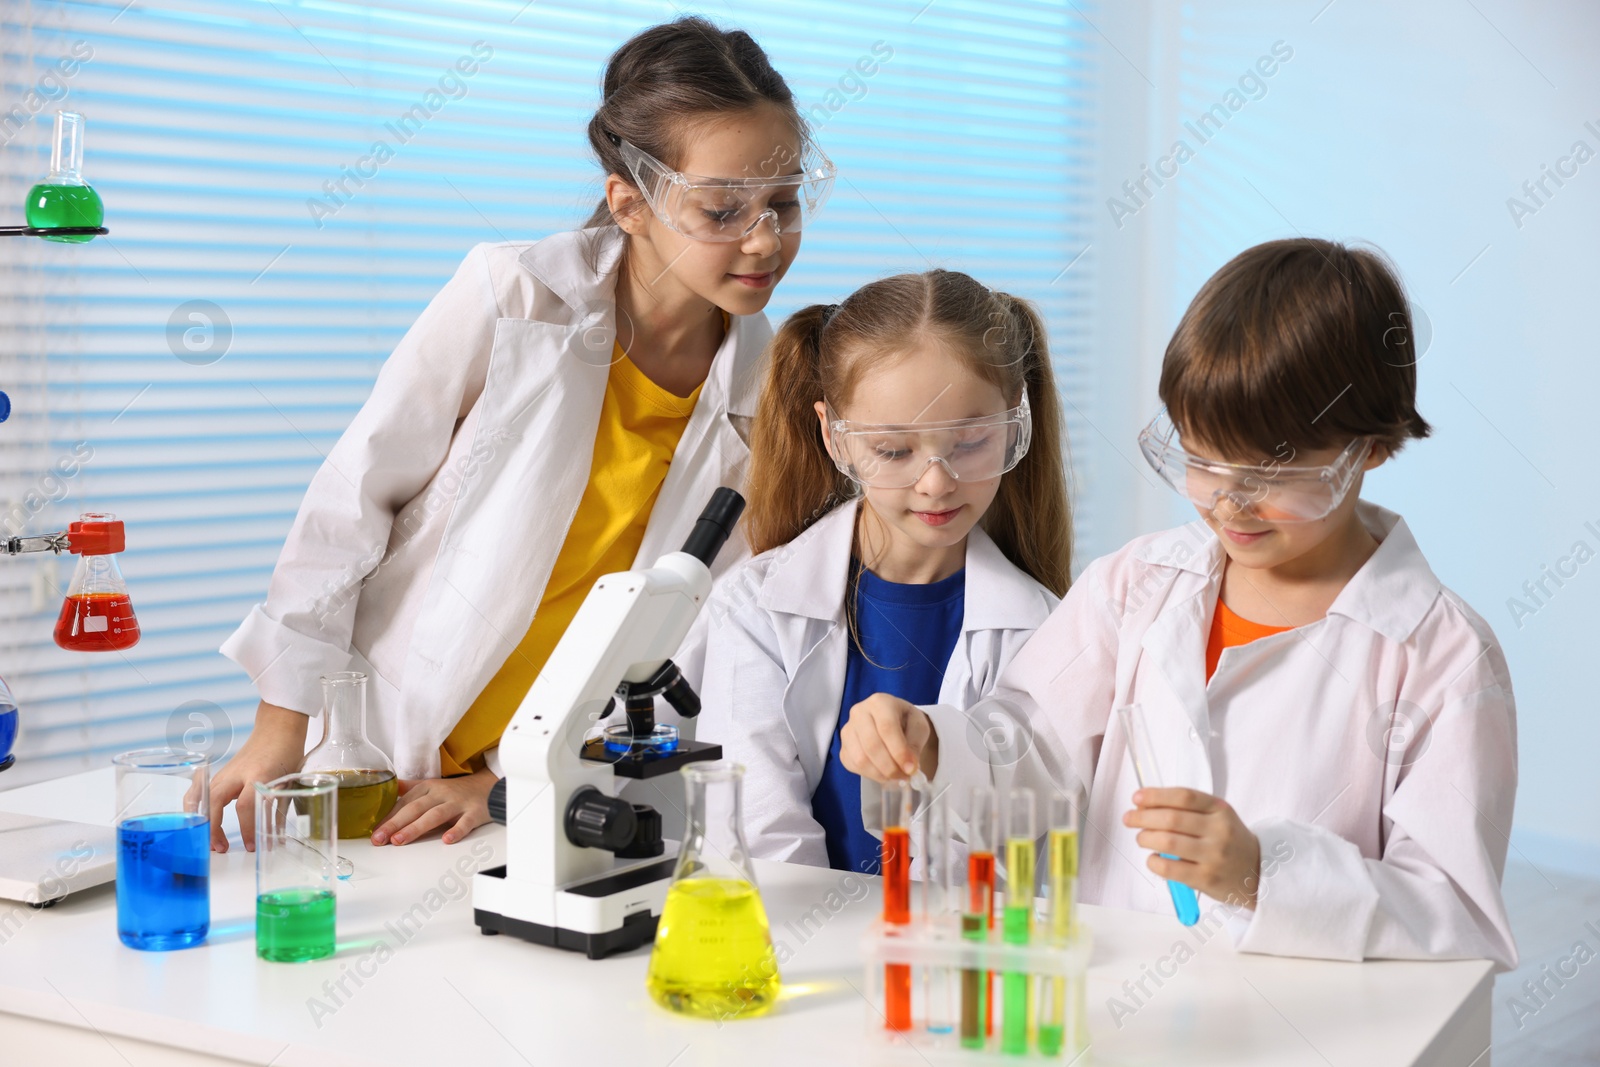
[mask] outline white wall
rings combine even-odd
[[[1432,341],[1419,366],[1420,407],[1436,431],[1368,479],[1366,496],[1405,515],[1440,577],[1488,619],[1506,648],[1518,697],[1521,774],[1513,846],[1534,863],[1600,870],[1600,774],[1600,480],[1592,463],[1600,265],[1600,76],[1592,57],[1600,36],[1600,7],[1574,0],[1531,7],[1502,0],[1454,0],[1165,3],[1114,5],[1100,18],[1108,92],[1102,205],[1122,184],[1184,137],[1196,154],[1118,227],[1103,206],[1098,237],[1102,358],[1108,370],[1101,429],[1121,452],[1102,446],[1090,478],[1102,498],[1104,551],[1122,539],[1185,516],[1148,478],[1129,478],[1133,433],[1155,408],[1155,375],[1166,338],[1199,284],[1227,259],[1252,243],[1298,234],[1378,244],[1398,263],[1413,299],[1431,323]],[[1293,53],[1205,144],[1184,129],[1280,40]],[[1580,140],[1595,154],[1537,207],[1521,187],[1571,153]],[[1581,543],[1597,557],[1563,580],[1533,601],[1522,589]],[[1515,221],[1506,202],[1513,196],[1538,209]],[[1535,611],[1514,619],[1512,597]]]

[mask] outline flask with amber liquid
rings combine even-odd
[[[385,753],[368,740],[365,726],[367,675],[355,671],[323,675],[323,740],[306,756],[301,772],[333,775],[338,781],[336,805],[338,839],[367,838],[388,815],[398,796],[398,782],[394,766]]]

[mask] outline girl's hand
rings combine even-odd
[[[255,851],[255,782],[268,782],[299,769],[304,756],[308,716],[262,701],[259,705],[253,731],[235,755],[214,774],[210,787],[211,849],[224,854],[230,847],[221,826],[223,811],[228,803],[236,801],[239,828],[246,851]]]
[[[1147,861],[1148,869],[1165,879],[1180,882],[1216,900],[1243,905],[1252,910],[1256,907],[1260,866],[1260,842],[1227,803],[1220,798],[1186,788],[1144,788],[1133,793],[1134,809],[1124,813],[1124,825],[1141,830],[1135,839],[1140,846],[1154,851]],[[1155,853],[1178,857],[1173,861]]]
[[[487,799],[497,775],[484,768],[470,775],[445,779],[403,780],[399,782],[400,796],[388,817],[373,833],[371,839],[374,845],[392,844],[401,845],[415,841],[439,826],[454,823],[443,834],[443,843],[452,844],[462,839],[475,828],[490,821]]]
[[[925,713],[908,702],[886,694],[878,693],[854,705],[841,732],[840,762],[847,770],[878,782],[907,779],[920,768],[930,780],[936,772],[938,763],[938,737]]]

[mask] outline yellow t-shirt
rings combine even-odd
[[[630,361],[618,344],[608,376],[594,447],[589,480],[528,631],[452,730],[440,748],[443,776],[466,773],[482,767],[482,753],[496,744],[547,659],[594,584],[603,575],[630,569],[642,542],[648,520],[677,445],[704,385],[686,397],[678,397],[652,382]]]

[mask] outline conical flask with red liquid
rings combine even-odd
[[[68,529],[75,547],[84,546],[54,631],[55,642],[63,649],[86,652],[123,650],[139,643],[140,631],[125,581],[114,555],[124,548],[122,523],[109,513],[86,513]]]

